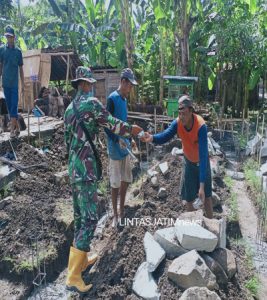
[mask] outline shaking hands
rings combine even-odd
[[[142,142],[147,142],[148,143],[153,141],[153,135],[149,134],[151,133],[145,132],[142,138],[141,139]]]
[[[147,132],[143,132],[143,129],[137,125],[133,125],[132,128],[131,134],[134,136],[138,136],[142,142],[152,142],[153,140],[153,135],[151,135],[151,134]]]
[[[143,129],[137,125],[132,125],[132,128],[131,133],[133,136],[137,136],[139,133],[143,131]]]

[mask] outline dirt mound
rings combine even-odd
[[[108,241],[107,246],[103,249],[103,253],[96,267],[96,271],[91,274],[86,274],[85,281],[93,284],[93,288],[85,299],[126,299],[130,300],[139,299],[132,291],[132,282],[137,269],[145,259],[145,255],[143,241],[146,230],[153,234],[158,229],[168,227],[158,222],[159,218],[172,218],[176,220],[185,208],[178,196],[179,192],[182,164],[182,160],[169,154],[161,161],[168,161],[169,172],[163,176],[157,168],[158,173],[159,186],[166,188],[167,194],[166,199],[162,200],[157,197],[158,188],[153,187],[149,179],[140,187],[140,192],[145,202],[141,205],[126,208],[126,218],[135,218],[137,219],[149,217],[153,224],[142,224],[142,226],[126,226],[119,228],[119,232],[109,227],[105,229],[103,235],[108,237]],[[152,275],[158,282],[158,286],[161,293],[161,299],[178,299],[183,292],[167,278],[166,271],[171,262],[166,258]],[[229,282],[226,290],[220,292],[221,299],[246,299],[245,293],[240,286],[240,282],[234,279],[234,282]],[[220,188],[215,184],[217,191]]]
[[[55,170],[60,171],[53,161],[46,154],[42,154],[32,146],[20,141],[16,147],[16,154],[20,164],[26,166],[36,164],[45,164],[47,168],[32,168],[25,170],[26,174],[18,175],[9,189],[5,193],[13,197],[5,207],[0,211],[4,221],[0,229],[0,269],[5,270],[1,275],[13,281],[25,281],[26,285],[30,285],[33,278],[32,252],[34,248],[34,242],[38,237],[39,251],[47,253],[42,255],[50,255],[53,262],[59,257],[58,252],[62,255],[61,259],[62,263],[61,269],[66,262],[65,258],[68,253],[63,253],[62,249],[69,243],[69,236],[67,236],[66,228],[62,227],[60,223],[56,218],[56,209],[60,199],[71,199],[70,185],[64,183],[60,185],[56,183],[54,174]],[[58,265],[54,264],[53,268],[47,269],[47,273],[52,278],[51,274],[56,272]],[[58,159],[61,166],[66,168],[66,159]],[[61,141],[57,144],[65,145]],[[58,141],[61,137],[53,141]]]
[[[34,164],[47,162],[49,168],[45,171],[42,169],[30,169],[24,178],[18,176],[15,180],[12,187],[13,191],[12,193],[13,199],[5,208],[5,212],[8,216],[8,221],[6,227],[1,231],[0,240],[1,240],[0,255],[9,256],[13,258],[23,252],[25,246],[29,247],[30,241],[30,236],[36,234],[43,229],[44,231],[44,239],[47,239],[47,243],[53,242],[57,240],[61,240],[64,235],[57,227],[53,213],[55,209],[56,202],[58,198],[70,198],[70,189],[68,185],[60,185],[56,184],[54,179],[52,162],[48,160],[45,156],[40,154],[33,148],[26,144],[22,144],[19,148],[17,153],[20,160],[25,164]]]
[[[182,162],[168,154],[165,158],[169,165],[169,172],[164,176],[159,172],[158,176],[160,185],[165,187],[168,195],[166,200],[161,200],[157,197],[158,189],[153,188],[148,178],[139,191],[145,200],[144,204],[134,207],[126,207],[126,218],[140,220],[150,218],[150,224],[146,223],[141,226],[132,226],[130,225],[119,228],[119,233],[107,227],[105,234],[111,237],[107,246],[103,251],[103,254],[97,266],[97,271],[88,277],[88,282],[92,282],[94,286],[87,299],[138,299],[132,292],[132,281],[136,271],[139,266],[145,259],[145,254],[143,244],[143,238],[146,231],[153,233],[158,229],[165,227],[160,221],[160,218],[172,218],[176,219],[185,209],[178,197],[180,175]],[[160,273],[161,268],[155,272]],[[170,178],[175,178],[175,180],[170,180]]]
[[[25,166],[36,164],[45,164],[46,168],[32,168],[25,170],[25,174],[18,175],[12,184],[10,189],[5,191],[3,194],[14,197],[8,203],[0,212],[0,269],[6,268],[5,276],[12,280],[16,280],[20,281],[22,273],[27,271],[29,275],[32,271],[32,252],[34,239],[40,235],[38,242],[41,251],[45,251],[61,258],[62,268],[67,262],[67,258],[69,247],[65,245],[72,243],[73,228],[67,227],[72,218],[72,214],[69,207],[72,207],[71,188],[67,182],[63,181],[60,185],[55,177],[55,173],[62,171],[67,169],[67,154],[64,142],[64,129],[62,125],[55,132],[43,151],[38,150],[32,146],[22,141],[16,144],[16,154],[18,159],[18,163]],[[106,210],[106,194],[99,197],[100,207],[100,213]],[[56,274],[57,269],[52,261],[46,265]],[[9,271],[16,268],[16,271],[13,277],[8,275]],[[106,174],[107,159],[105,159],[104,167]],[[64,217],[65,213],[68,213],[66,217],[69,222],[65,222]],[[27,284],[31,283],[32,278],[27,280]],[[48,282],[53,277],[48,278]]]
[[[45,151],[47,150],[49,151],[45,154],[51,163],[52,169],[58,172],[66,168],[68,157],[68,155],[66,147],[64,141],[64,127],[62,124],[55,132],[52,136],[52,137],[49,144]]]

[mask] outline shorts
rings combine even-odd
[[[110,159],[109,162],[110,182],[112,188],[119,188],[121,184],[121,181],[131,183],[133,179],[132,172],[132,165],[129,154],[124,159],[120,160],[114,160]]]
[[[198,163],[194,163],[185,158],[184,159],[182,181],[181,195],[181,199],[190,202],[194,201],[197,198],[199,190],[200,183],[199,178],[199,165]],[[211,172],[209,160],[208,159],[208,164],[205,184],[204,187],[205,194],[205,198],[211,197],[212,193]]]

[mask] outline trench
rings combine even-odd
[[[239,180],[233,179],[233,192],[237,197],[237,202],[238,220],[227,224],[227,235],[234,239],[243,238],[249,250],[252,250],[252,257],[256,273],[259,279],[260,284],[258,294],[258,298],[261,300],[265,300],[267,293],[267,243],[262,238],[261,227],[259,218],[256,212],[255,207],[248,195],[246,184],[243,180]],[[234,135],[230,133],[220,141],[220,144],[224,150],[225,155],[228,162],[226,166],[229,170],[236,172],[241,171],[240,167],[245,158],[244,153],[239,146]]]

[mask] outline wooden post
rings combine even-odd
[[[41,141],[40,128],[40,117],[38,117],[38,131],[39,145],[40,150],[41,148]]]
[[[249,122],[247,122],[246,126],[247,124],[246,129],[246,141],[248,144],[249,136]]]
[[[28,99],[28,144],[30,144],[30,99],[31,99],[29,94]]]
[[[262,146],[262,142],[264,139],[263,140],[264,128],[264,124],[265,116],[263,112],[263,116],[262,129],[261,134],[262,132],[262,137],[260,143],[259,159],[258,164],[259,162],[259,166],[261,161]]]
[[[255,135],[257,135],[258,128],[259,114],[257,116],[256,129]]]
[[[68,87],[69,73],[69,68],[70,60],[70,56],[68,53],[67,58],[67,65],[66,80],[66,93],[68,96]]]
[[[157,131],[157,121],[156,117],[157,119],[156,112],[156,107],[154,107],[154,121],[155,131],[155,135]]]
[[[224,113],[225,106],[226,94],[226,82],[224,79],[223,84],[223,95],[222,104],[220,116],[220,140],[222,137],[222,129],[223,123],[222,125],[222,120]]]
[[[245,112],[245,108],[243,109],[242,120],[242,135],[243,137],[244,129],[244,120]]]
[[[22,111],[25,112],[25,85],[24,88],[24,92],[21,91],[22,105]]]
[[[222,135],[224,139],[226,129],[227,119],[227,115],[225,115],[225,118],[223,130],[223,135]]]

